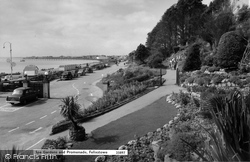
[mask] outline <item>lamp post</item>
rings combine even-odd
[[[27,76],[28,78],[27,74],[27,71],[25,71],[24,74],[25,79],[27,82]]]
[[[47,71],[43,74],[45,74],[45,79],[48,80],[48,71]]]
[[[44,73],[45,77],[43,83],[43,94],[44,92],[43,97],[46,98],[50,98],[50,82],[48,78],[48,76],[49,72],[47,71]]]
[[[29,86],[28,83],[28,78],[26,70],[24,73],[25,80],[23,82],[23,87],[28,87]]]
[[[5,44],[8,43],[10,44],[10,59],[11,73],[11,81],[13,79],[12,74],[13,69],[12,56],[12,44],[10,42],[6,42],[3,44],[3,48],[5,48]]]

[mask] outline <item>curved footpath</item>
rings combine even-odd
[[[86,133],[89,133],[96,129],[105,125],[120,118],[139,110],[151,104],[162,97],[163,97],[174,92],[180,92],[178,91],[183,90],[185,89],[176,85],[175,86],[176,78],[176,71],[174,70],[167,70],[167,74],[162,77],[166,79],[166,81],[162,86],[151,92],[127,104],[122,106],[121,107],[103,115],[95,118],[89,121],[82,123],[86,130]],[[51,135],[49,139],[56,139],[59,137],[66,136],[68,135],[68,131],[65,131],[52,136]],[[167,120],[166,123],[168,122]],[[40,147],[41,148],[42,144]]]

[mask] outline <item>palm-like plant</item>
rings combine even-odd
[[[79,116],[80,112],[80,106],[77,102],[75,98],[73,96],[69,96],[63,99],[62,100],[62,104],[60,105],[61,109],[60,114],[64,117],[72,122],[73,128],[72,127],[69,131],[69,135],[71,140],[84,140],[85,138],[85,131],[84,127],[80,126],[76,121],[76,117]]]

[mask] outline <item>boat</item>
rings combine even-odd
[[[21,59],[20,62],[25,62],[25,59]]]

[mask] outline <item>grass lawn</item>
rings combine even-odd
[[[176,109],[173,105],[166,102],[166,97],[162,97],[162,98],[158,100],[144,108],[133,113],[125,116],[93,131],[93,137],[83,142],[74,143],[73,149],[100,149],[98,150],[105,149],[116,149],[120,146],[127,143],[129,141],[135,139],[135,135],[138,136],[142,136],[149,132],[152,132],[161,127],[174,117],[177,113]],[[89,162],[94,160],[96,156],[67,156],[66,161],[74,162],[83,161]]]

